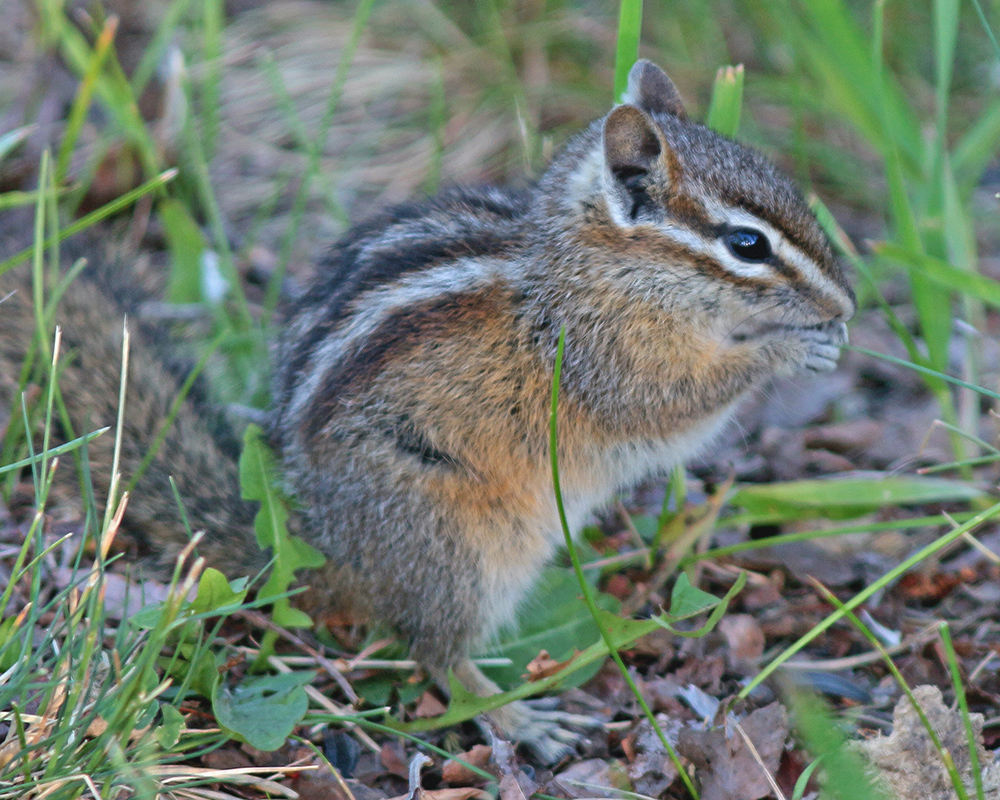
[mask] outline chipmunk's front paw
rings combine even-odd
[[[824,324],[815,328],[807,328],[799,331],[803,341],[806,345],[806,355],[802,365],[805,370],[819,372],[827,372],[835,370],[841,347],[847,343],[848,337],[846,325],[842,322]]]
[[[490,712],[487,716],[499,735],[524,745],[541,764],[550,765],[575,752],[577,743],[581,741],[581,731],[596,729],[602,725],[601,721],[589,716],[570,713],[551,709],[551,704],[546,700],[521,702],[517,701]]]
[[[798,371],[827,372],[835,369],[842,345],[847,344],[847,329],[843,322],[831,322],[812,327],[798,328],[777,328],[766,334],[764,348],[775,366],[776,372],[788,374]]]

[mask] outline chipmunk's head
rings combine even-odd
[[[816,218],[792,183],[763,155],[689,120],[675,85],[657,65],[641,60],[631,69],[625,101],[604,118],[599,147],[590,152],[603,163],[595,189],[602,197],[624,260],[633,262],[633,277],[641,273],[645,297],[658,277],[674,304],[685,295],[749,330],[774,325],[808,326],[849,319],[855,311],[855,300],[844,272]]]

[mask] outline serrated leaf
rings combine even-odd
[[[289,534],[286,523],[289,515],[286,500],[276,487],[278,467],[272,453],[265,443],[262,429],[256,425],[249,425],[244,435],[244,444],[239,463],[241,494],[244,499],[258,501],[262,505],[254,520],[255,535],[262,549],[270,548],[274,559],[270,577],[257,594],[261,598],[284,594],[292,584],[297,569],[321,567],[325,562],[325,557],[305,541]],[[312,623],[306,614],[291,608],[287,596],[275,600],[273,613],[277,622],[288,627],[309,627]],[[268,647],[262,646],[262,654]]]
[[[308,697],[304,689],[314,677],[313,672],[246,677],[233,689],[218,684],[212,695],[213,711],[220,725],[257,749],[271,751],[281,747],[308,710]]]

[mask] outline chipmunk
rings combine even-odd
[[[485,696],[497,690],[468,657],[509,622],[562,540],[550,472],[547,416],[559,331],[566,329],[559,402],[559,459],[565,508],[575,531],[591,511],[648,474],[682,463],[723,428],[739,400],[777,374],[833,370],[855,305],[852,289],[813,214],[791,182],[761,155],[690,120],[672,81],[653,63],[639,60],[630,72],[625,100],[568,143],[536,184],[526,189],[458,189],[386,212],[349,230],[333,248],[307,291],[287,308],[275,348],[271,436],[282,457],[288,489],[303,506],[298,532],[328,557],[328,566],[305,578],[313,590],[389,623],[410,641],[413,655],[439,680],[451,671],[467,689]],[[204,423],[183,413],[133,502],[161,490],[168,473],[185,478],[181,490],[195,526],[209,531],[202,549],[211,564],[235,577],[256,563],[248,505],[238,499],[231,456],[210,437]],[[526,744],[542,761],[554,762],[572,745],[561,716],[512,703],[490,715],[502,733]],[[175,392],[178,380],[144,364],[131,389],[142,406],[125,425],[139,455]],[[130,523],[162,550],[177,551],[183,535],[174,514],[143,500]],[[0,306],[0,342],[25,324]],[[101,359],[115,363],[106,352],[76,377],[83,382]],[[88,347],[82,332],[74,347],[82,360]],[[117,396],[103,385],[85,396]],[[91,313],[74,324],[101,326]]]

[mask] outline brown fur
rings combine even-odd
[[[455,190],[432,200],[395,209],[350,231],[334,249],[305,295],[287,309],[276,348],[271,434],[282,455],[289,489],[304,506],[299,532],[328,557],[328,566],[308,579],[314,598],[364,609],[408,637],[416,657],[442,678],[449,667],[474,692],[495,690],[466,657],[508,623],[562,537],[552,492],[547,425],[553,365],[560,328],[567,330],[559,410],[562,484],[571,526],[580,526],[592,508],[651,471],[671,467],[711,439],[741,397],[777,373],[832,368],[855,299],[815,219],[792,184],[759,154],[687,120],[677,90],[656,66],[640,61],[630,77],[629,100],[569,143],[537,185],[526,190]],[[247,572],[246,554],[253,549],[248,511],[236,498],[234,467],[186,413],[141,492],[155,535],[176,546],[180,536],[163,483],[168,470],[185,477],[182,494],[196,509],[194,526],[207,528],[214,559],[233,575]],[[82,369],[67,374],[91,420],[110,420],[117,386],[113,369],[118,316],[86,282],[62,310],[68,329],[88,332],[76,344]],[[130,459],[140,457],[177,387],[153,363],[138,359],[129,423]],[[505,733],[526,740],[545,761],[555,759],[566,748],[557,728],[517,705],[493,715]],[[4,363],[10,363],[30,339],[28,307],[20,300],[0,316]],[[764,260],[740,257],[729,236],[748,227],[762,233],[774,252]],[[97,362],[84,362],[96,341]]]
[[[185,508],[192,530],[211,531],[199,551],[216,567],[241,574],[259,571],[267,562],[246,535],[252,535],[253,508],[239,498],[235,443],[218,419],[197,399],[197,392],[187,402],[166,437],[158,454],[129,499],[123,526],[167,571],[186,534],[169,481],[172,475],[185,502]],[[107,250],[95,235],[85,246],[93,264],[74,282],[59,303],[54,321],[62,330],[59,386],[71,418],[72,432],[57,423],[53,439],[57,442],[109,425],[111,430],[89,443],[87,457],[99,508],[106,504],[110,483],[119,391],[124,316],[145,297],[129,276],[136,267],[116,268],[117,254]],[[132,338],[121,457],[123,481],[127,483],[151,447],[179,391],[184,376],[164,362],[165,345],[156,331],[139,326],[133,317],[130,327]],[[0,400],[3,410],[21,414],[18,387],[20,368],[36,334],[31,270],[25,265],[0,276],[0,298],[9,295],[0,305]],[[59,482],[76,482],[72,458],[64,455],[59,466]]]

